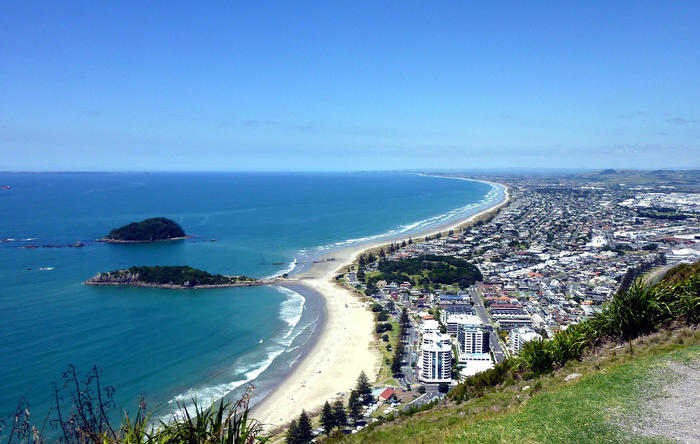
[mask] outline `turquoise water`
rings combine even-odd
[[[286,373],[315,333],[323,311],[316,295],[302,295],[283,288],[264,287],[184,291],[135,288],[86,287],[80,283],[97,272],[137,265],[188,265],[216,273],[264,277],[303,267],[320,254],[339,247],[405,232],[409,233],[472,213],[501,197],[503,191],[486,183],[393,173],[313,174],[213,173],[124,173],[116,174],[0,174],[0,185],[11,185],[12,189],[0,191],[0,239],[13,239],[0,244],[0,363],[0,415],[12,414],[19,398],[24,395],[41,418],[50,406],[53,385],[70,363],[86,372],[93,364],[102,369],[103,383],[115,386],[117,405],[133,411],[140,393],[145,395],[154,416],[167,414],[178,400],[185,402],[193,396],[204,402],[221,397],[252,380],[258,383],[257,397],[261,397]],[[194,238],[176,242],[135,245],[112,245],[93,242],[114,227],[156,215],[174,219]],[[84,248],[20,248],[29,245],[63,245],[83,241]]]

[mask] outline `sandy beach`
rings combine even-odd
[[[360,372],[364,371],[372,381],[376,378],[381,364],[374,333],[374,317],[368,306],[352,291],[336,283],[334,277],[354,261],[361,252],[406,239],[407,235],[334,251],[310,266],[308,270],[286,281],[290,283],[305,286],[320,293],[325,300],[326,321],[315,344],[286,379],[261,402],[253,407],[251,416],[262,422],[268,431],[285,424],[305,410],[312,411],[319,409],[326,400],[331,401],[353,388]],[[417,238],[459,228],[484,214],[506,205],[509,200],[508,190],[504,186],[504,200],[471,216],[410,235]]]

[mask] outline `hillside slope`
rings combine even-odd
[[[403,417],[340,440],[349,443],[417,443],[512,442],[526,443],[545,442],[667,442],[671,437],[690,442],[700,441],[700,430],[697,423],[700,412],[694,397],[700,387],[690,387],[686,384],[697,385],[700,366],[700,333],[695,329],[683,329],[661,332],[636,339],[629,344],[613,345],[582,361],[571,361],[563,368],[549,375],[492,389],[483,396],[455,405],[445,405],[408,417]],[[672,407],[676,420],[654,421],[664,417],[661,410]],[[691,397],[679,400],[678,393],[691,393]],[[568,382],[565,377],[577,373],[582,375]],[[663,436],[651,436],[658,432]]]

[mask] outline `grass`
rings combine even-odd
[[[433,410],[385,424],[348,438],[347,442],[378,443],[382,442],[407,443],[520,442],[524,443],[547,442],[568,442],[587,443],[610,442],[665,442],[661,439],[636,436],[624,425],[629,418],[635,418],[642,414],[639,400],[649,398],[653,389],[654,368],[665,361],[689,362],[700,358],[700,331],[687,329],[663,332],[640,338],[622,346],[610,346],[581,361],[570,361],[559,371],[539,378],[502,385],[487,391],[484,396],[456,405],[442,405]],[[573,372],[582,373],[582,377],[567,383],[564,378]],[[526,391],[521,390],[528,385],[532,388]]]
[[[399,324],[398,321],[391,321],[392,330],[381,334],[377,342],[379,350],[381,353],[381,367],[375,383],[382,385],[390,385],[397,386],[397,381],[393,376],[391,370],[391,359],[393,358],[394,352],[398,343]],[[386,333],[389,337],[389,342],[384,342],[381,338],[381,336]],[[391,351],[387,351],[387,345],[391,344]],[[389,363],[386,362],[388,358]]]

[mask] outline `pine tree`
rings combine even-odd
[[[349,396],[348,405],[349,415],[355,425],[360,417],[361,413],[362,404],[359,398],[358,392],[356,390],[352,390]]]
[[[359,268],[359,269],[356,275],[358,281],[363,282],[364,282],[366,276],[365,273],[364,268]]]
[[[298,428],[296,419],[293,419],[290,424],[286,434],[286,443],[289,444],[297,444],[299,443],[298,434]]]
[[[331,406],[327,400],[323,407],[320,419],[321,426],[323,427],[326,434],[330,434],[335,424],[335,420],[333,411]]]
[[[347,417],[346,413],[345,408],[342,401],[339,399],[334,402],[333,408],[333,416],[335,425],[341,428],[347,425]]]
[[[312,431],[312,427],[311,422],[305,410],[303,410],[299,418],[297,425],[297,436],[299,444],[306,444],[311,442],[313,438]]]
[[[402,327],[404,327],[408,325],[409,323],[409,318],[408,313],[406,308],[404,307],[402,310],[402,311],[399,322]]]
[[[402,362],[404,355],[404,349],[403,342],[399,341],[395,349],[393,358],[391,366],[391,370],[394,375],[400,375],[402,372]]]
[[[365,263],[365,258],[364,254],[360,254],[358,258],[358,266],[360,267],[364,267]]]
[[[371,392],[371,387],[368,378],[362,370],[357,380],[357,384],[356,389],[364,404],[368,404],[372,402],[373,398]]]

